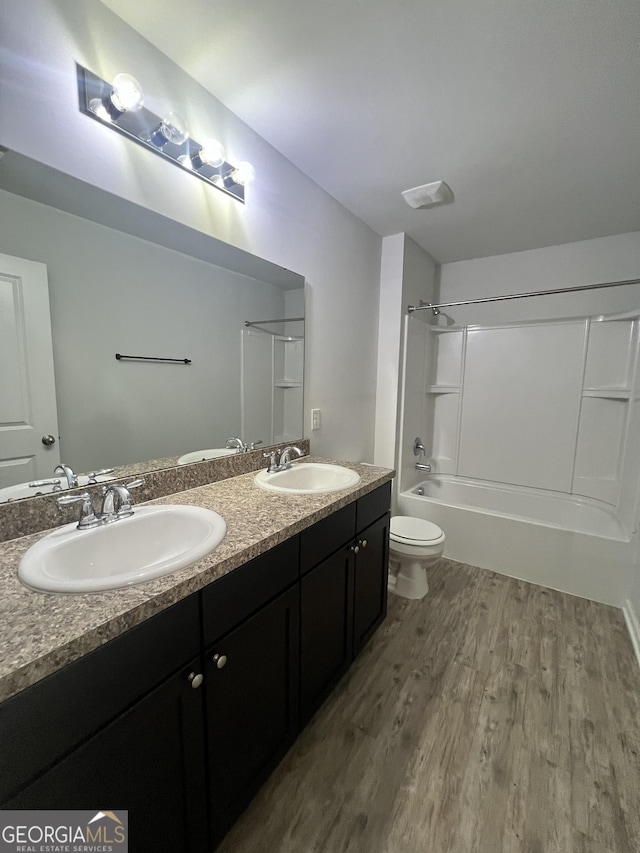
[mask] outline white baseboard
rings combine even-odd
[[[632,603],[629,599],[626,599],[623,611],[625,619],[632,643],[639,664],[640,666],[640,621],[634,610]]]

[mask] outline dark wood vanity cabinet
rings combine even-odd
[[[96,810],[104,808],[128,810],[130,847],[132,851],[168,850],[184,853],[207,850],[207,810],[203,726],[200,690],[193,688],[188,675],[199,672],[200,656],[181,672],[170,678],[63,759],[2,806],[7,809],[70,809]]]
[[[359,550],[353,557],[354,586],[353,599],[353,654],[355,658],[384,619],[386,615],[387,603],[389,530],[390,516],[388,511],[384,516],[358,533],[356,544]]]
[[[207,849],[206,776],[202,706],[199,606],[196,595],[163,612],[0,705],[0,804],[3,809],[79,809],[120,808],[129,810],[130,850],[135,851],[176,850],[186,853]]]
[[[129,809],[130,849],[138,853],[168,849],[182,853],[204,853],[217,844],[288,749],[299,732],[385,616],[390,484],[386,484],[108,643],[0,704],[0,808]]]
[[[299,607],[297,586],[281,595],[208,649],[205,670],[206,727],[208,763],[212,767],[209,798],[213,843],[221,839],[286,752],[298,733],[298,655]]]
[[[205,655],[205,704],[204,711],[208,765],[211,769],[208,794],[213,844],[220,840],[285,753],[297,735],[299,728],[298,705],[299,666],[299,537],[295,536],[225,576],[202,592],[202,620]]]
[[[301,533],[301,676],[300,693],[301,721],[303,726],[319,707],[370,637],[385,618],[387,602],[388,549],[390,484],[380,488]]]

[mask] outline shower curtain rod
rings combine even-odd
[[[418,306],[409,305],[407,309],[409,314],[417,311],[431,309],[435,315],[439,313],[439,308],[462,306],[466,305],[501,301],[539,296],[543,296],[564,293],[583,291],[613,287],[640,284],[640,279],[631,279],[605,283],[588,285],[540,291],[536,291],[461,301],[434,304],[425,302],[421,300]]]
[[[244,326],[249,327],[257,325],[269,324],[285,322],[304,322],[304,317],[299,317],[295,318],[288,318],[272,319],[253,321],[244,321]]]

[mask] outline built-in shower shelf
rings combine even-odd
[[[297,388],[302,387],[302,382],[298,381],[282,379],[283,380],[277,380],[273,383],[275,387],[284,388]]]
[[[630,390],[628,389],[610,387],[612,388],[584,388],[581,396],[586,397],[606,399],[628,400],[630,397]]]
[[[455,394],[460,392],[460,385],[427,385],[425,390],[427,395],[428,394],[434,395],[439,394]]]

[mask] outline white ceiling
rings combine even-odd
[[[404,231],[441,263],[640,230],[640,3],[636,0],[315,0],[102,0],[108,6],[189,73],[317,183],[382,236]],[[455,192],[455,204],[427,210],[411,210],[402,199],[401,190],[444,178]]]

